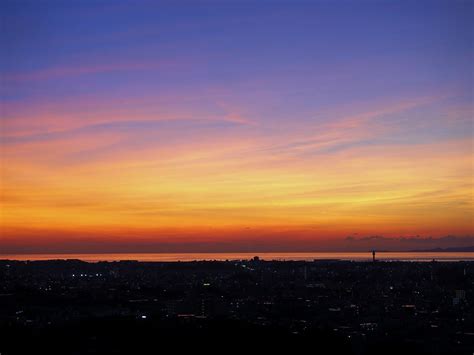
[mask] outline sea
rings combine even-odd
[[[0,259],[29,261],[46,260],[59,260],[76,259],[88,262],[113,261],[129,260],[147,262],[177,262],[200,261],[249,260],[257,256],[262,260],[296,261],[331,260],[362,261],[372,261],[372,252],[291,252],[258,252],[252,253],[246,252],[244,253],[118,253],[86,254],[0,254]],[[474,261],[474,252],[376,252],[375,256],[376,260],[390,261],[410,261],[415,262],[426,261]]]

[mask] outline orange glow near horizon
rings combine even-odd
[[[31,243],[37,239],[54,240],[58,237],[81,235],[86,244],[89,238],[112,242],[126,237],[138,241],[211,241],[243,243],[248,239],[268,238],[270,244],[284,240],[322,240],[345,237],[351,234],[397,236],[410,235],[441,236],[450,234],[467,235],[472,233],[472,193],[470,140],[413,146],[357,147],[340,151],[305,156],[305,151],[313,151],[316,147],[293,143],[303,141],[322,141],[321,146],[352,140],[367,129],[365,123],[353,125],[348,132],[338,129],[336,134],[330,129],[308,136],[266,138],[244,132],[228,137],[207,138],[207,133],[197,142],[179,142],[165,148],[151,144],[141,148],[115,151],[68,163],[67,156],[102,147],[121,140],[120,136],[98,134],[2,147],[4,158],[2,192],[2,230],[5,240],[24,239]],[[282,145],[287,146],[284,153],[274,154]]]

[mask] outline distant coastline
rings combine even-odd
[[[372,261],[372,252],[353,252],[343,253],[339,252],[297,253],[263,253],[255,252],[253,253],[145,253],[91,254],[20,254],[0,255],[0,259],[19,260],[58,260],[77,259],[90,262],[131,260],[148,262],[209,261],[246,260],[252,259],[256,256],[261,260],[302,261],[327,260],[366,261]],[[447,250],[440,252],[382,252],[376,250],[376,260],[384,261],[449,261],[474,260],[474,252],[470,251],[458,252],[450,252]]]
[[[474,246],[469,246],[467,247],[461,247],[441,248],[435,248],[429,249],[415,250],[409,251],[412,252],[458,252],[474,252]]]

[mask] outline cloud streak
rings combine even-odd
[[[2,77],[5,83],[12,84],[21,84],[38,81],[51,80],[74,77],[85,75],[131,71],[146,71],[165,70],[177,65],[176,63],[169,61],[160,61],[135,61],[119,63],[115,62],[110,63],[98,64],[96,60],[93,65],[83,65],[79,64],[74,66],[58,66],[35,70],[27,72],[11,73],[4,74]]]

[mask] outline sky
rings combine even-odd
[[[1,2],[0,65],[1,118],[0,123],[1,174],[0,253],[36,252],[202,251],[296,251],[356,249],[357,240],[387,240],[392,248],[402,248],[406,239],[465,240],[474,236],[473,81],[474,2],[470,1],[231,1],[6,1]]]

